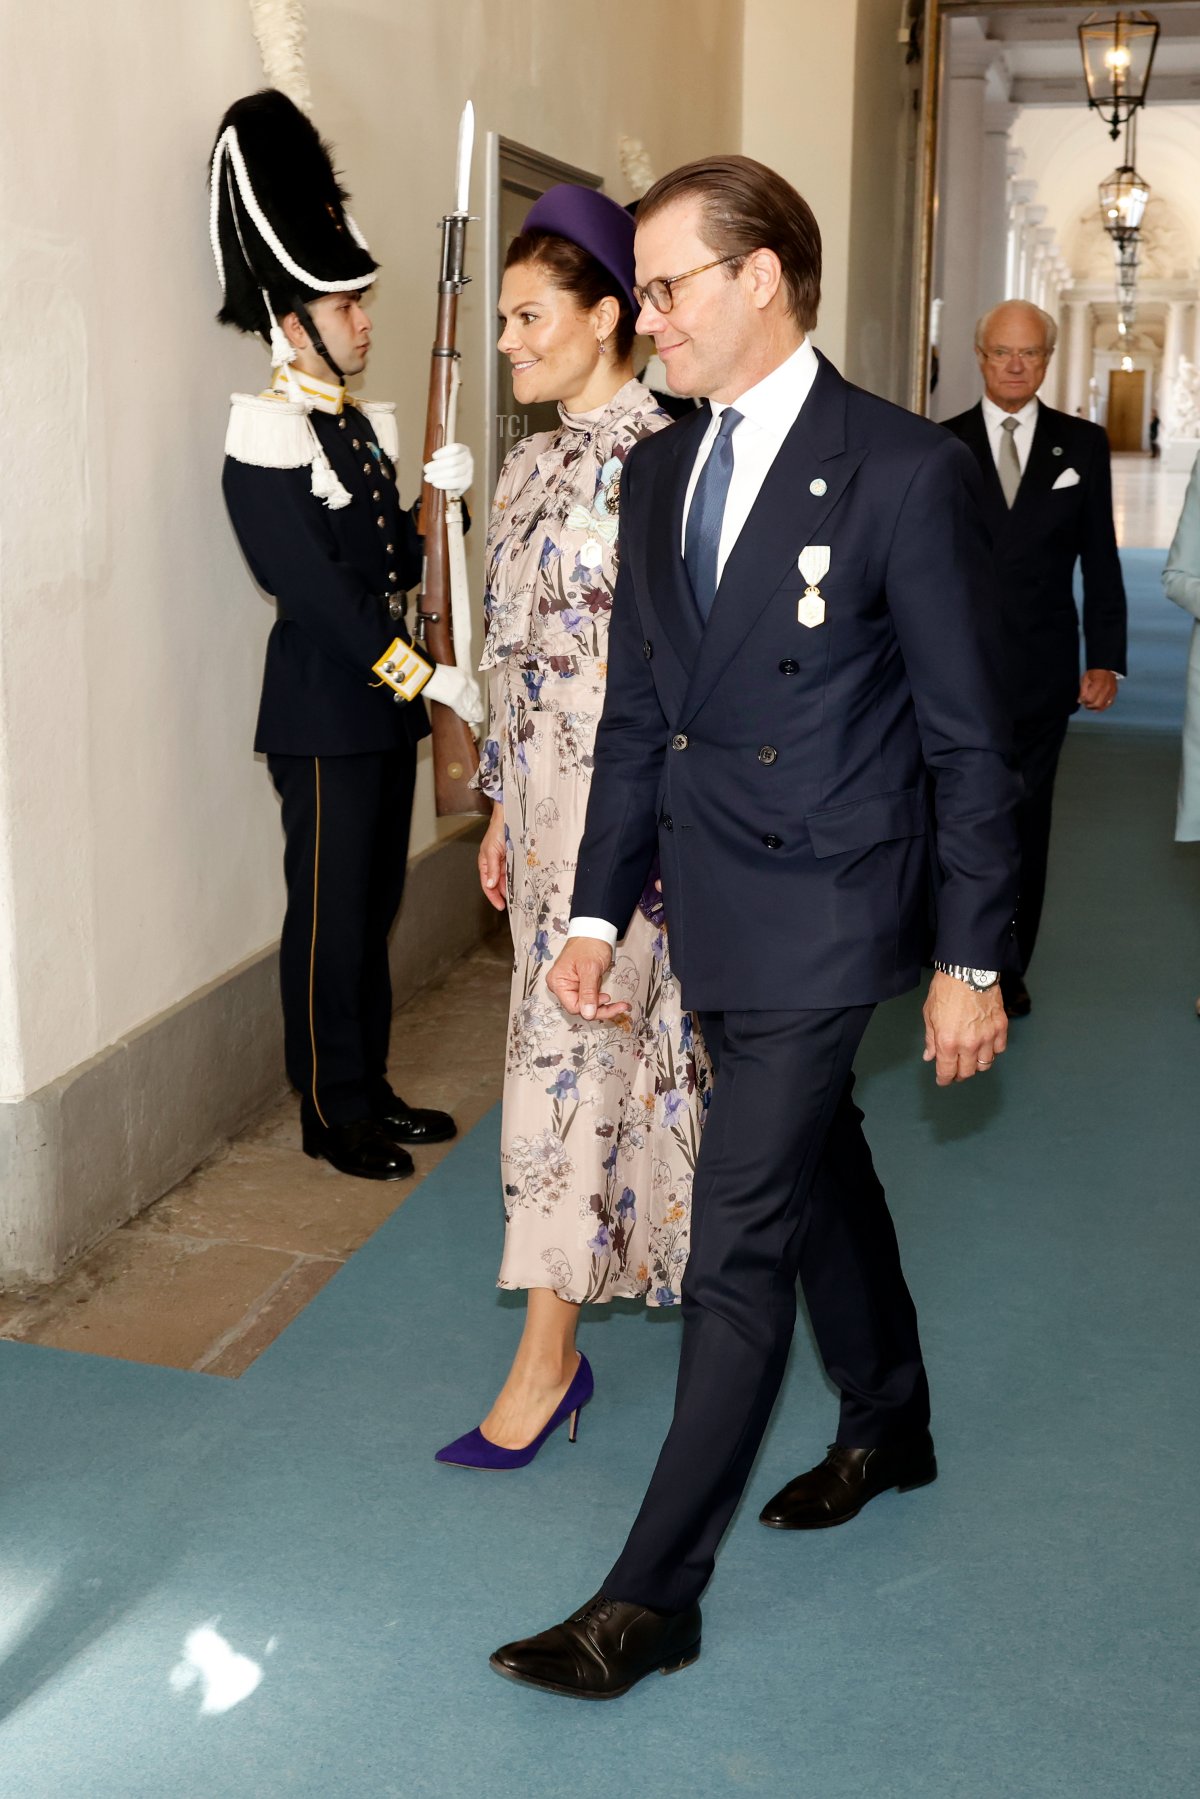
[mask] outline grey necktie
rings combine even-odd
[[[692,496],[684,537],[684,560],[701,617],[706,623],[716,595],[719,548],[724,511],[734,464],[731,436],[744,415],[728,406],[722,415],[718,434],[702,469]]]
[[[1016,499],[1022,476],[1021,468],[1014,437],[1019,421],[1012,416],[1002,422],[1001,430],[1004,434],[1000,444],[998,464],[998,474],[1007,505],[1011,509]]]

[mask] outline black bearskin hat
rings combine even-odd
[[[271,325],[263,295],[276,315],[330,292],[354,291],[370,284],[379,268],[345,206],[347,197],[338,181],[329,152],[311,122],[287,96],[272,87],[233,103],[222,119],[210,164],[210,232],[224,297],[219,321],[268,338]]]

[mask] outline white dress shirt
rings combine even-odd
[[[746,522],[768,472],[811,391],[819,366],[816,352],[806,338],[786,360],[738,398],[728,402],[710,402],[712,418],[698,448],[686,492],[683,519],[684,532],[697,482],[720,429],[721,417],[729,404],[743,415],[731,438],[734,466],[726,499],[718,554],[717,577],[719,583],[727,560]],[[585,936],[603,940],[615,948],[619,930],[609,921],[587,917],[571,917],[567,937]],[[682,557],[685,542],[681,534],[680,551]]]
[[[1014,417],[1017,421],[1017,428],[1012,435],[1022,475],[1026,468],[1036,427],[1040,403],[1036,395],[1015,414],[1006,412],[985,394],[982,398],[982,411],[993,458],[998,471],[1001,447],[1004,435],[1003,426],[1006,420]]]

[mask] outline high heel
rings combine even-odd
[[[594,1394],[594,1377],[586,1356],[581,1353],[578,1366],[566,1392],[547,1424],[531,1443],[516,1449],[507,1449],[491,1442],[476,1428],[438,1451],[434,1459],[441,1463],[492,1471],[508,1471],[523,1467],[532,1461],[548,1438],[565,1422],[569,1420],[568,1440],[576,1442],[580,1412]]]

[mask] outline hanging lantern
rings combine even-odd
[[[1136,281],[1140,260],[1141,239],[1139,235],[1134,233],[1114,243],[1114,257],[1118,281]]]
[[[1158,22],[1141,9],[1091,13],[1078,28],[1089,104],[1109,125],[1111,137],[1116,140],[1124,123],[1144,102],[1160,29]]]
[[[1099,186],[1099,199],[1102,222],[1106,231],[1119,243],[1124,237],[1140,228],[1151,193],[1150,186],[1130,163],[1126,163],[1114,170]]]

